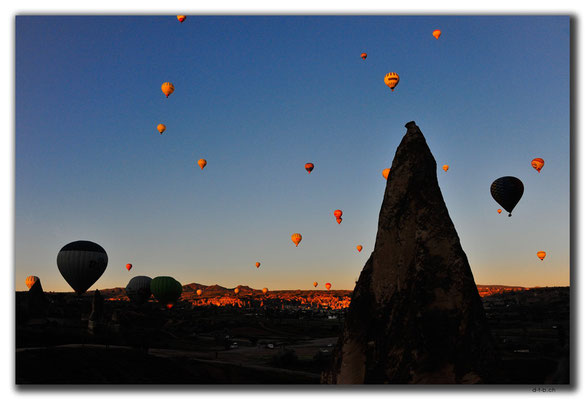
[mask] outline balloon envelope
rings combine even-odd
[[[186,18],[186,16],[184,15],[178,15],[177,18],[180,23],[182,23]]]
[[[129,272],[132,268],[132,264],[128,263],[127,265],[126,263],[126,268]]]
[[[63,277],[78,295],[82,294],[98,280],[104,272],[107,266],[108,261],[108,257],[104,249],[99,245],[90,241],[76,241],[65,245],[59,252],[57,256],[57,263],[59,271]]]
[[[173,84],[169,82],[166,82],[161,85],[161,89],[168,99],[168,96],[174,92],[174,88],[175,89]]]
[[[203,170],[207,164],[207,161],[204,159],[199,159],[197,163],[200,167]]]
[[[170,309],[178,300],[182,293],[182,285],[172,277],[165,276],[161,276],[155,278],[151,280],[150,287],[151,291],[154,296],[160,303]]]
[[[509,212],[510,217],[512,211],[522,197],[524,190],[524,186],[520,179],[510,176],[507,176],[496,179],[491,185],[490,190],[492,196],[501,207]]]
[[[28,288],[31,289],[34,284],[38,281],[39,281],[39,278],[36,276],[29,276],[25,279],[25,283]]]
[[[382,176],[387,180],[391,169],[389,168],[387,168],[382,171]]]
[[[305,166],[306,171],[310,174],[311,172],[314,168],[314,164],[312,163],[306,163]]]
[[[538,251],[537,253],[537,257],[541,260],[543,260],[546,256],[546,252],[542,251]]]
[[[393,91],[399,82],[399,76],[398,74],[394,72],[389,72],[391,73],[386,74],[384,78],[384,81],[387,86]]]
[[[500,209],[497,210],[498,214],[499,214],[503,211]]]
[[[318,282],[313,282],[313,286],[316,287],[318,286]]]
[[[262,290],[263,294],[265,294],[269,291],[268,290],[267,288],[263,288]]]
[[[364,61],[367,57],[367,53],[361,53],[361,57]]]
[[[360,251],[364,248],[360,245],[357,245],[356,248],[358,251],[358,252],[362,252]]]
[[[435,30],[433,31],[433,35],[436,39],[440,39],[439,38],[441,35],[441,31],[439,30]]]
[[[199,288],[196,292],[199,297],[202,293],[202,290],[200,289]]]
[[[325,286],[327,290],[330,290],[331,286],[331,283],[326,283]]]
[[[258,269],[261,264],[259,263],[261,262],[256,262],[256,264],[255,264]]]
[[[146,301],[150,298],[151,294],[151,289],[150,287],[152,279],[147,276],[136,276],[131,279],[128,283],[125,289],[126,294],[130,300],[130,301],[135,302],[142,303]]]
[[[294,233],[291,237],[291,239],[296,246],[297,247],[299,246],[297,245],[301,242],[302,238],[301,234],[299,233]]]
[[[163,124],[159,124],[158,126],[157,124],[157,129],[161,135],[166,129],[166,126]]]
[[[446,172],[448,171],[449,167],[448,165],[443,165],[442,169]]]
[[[534,158],[531,163],[532,167],[540,173],[541,170],[544,165],[544,160],[541,158]]]

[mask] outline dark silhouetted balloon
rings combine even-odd
[[[512,211],[522,197],[524,190],[524,186],[520,179],[510,176],[507,176],[496,179],[491,185],[490,191],[493,198],[508,212],[510,217]]]
[[[146,276],[136,276],[131,279],[128,283],[125,289],[126,294],[132,302],[142,303],[146,301],[150,298],[151,294],[151,290],[150,286],[152,279]]]
[[[151,291],[154,296],[160,303],[168,308],[172,308],[182,294],[182,285],[172,277],[163,276],[152,279],[150,286]]]
[[[58,252],[57,261],[58,269],[64,278],[77,294],[81,295],[101,277],[107,267],[108,259],[106,251],[99,245],[90,241],[76,241],[66,245]]]

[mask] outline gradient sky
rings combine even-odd
[[[135,275],[171,275],[184,284],[195,282],[233,287],[239,284],[276,289],[310,289],[313,281],[332,283],[334,289],[351,289],[373,248],[385,183],[380,171],[390,165],[408,121],[417,121],[439,166],[450,164],[448,173],[438,170],[440,188],[478,284],[541,286],[569,285],[569,92],[569,16],[523,16],[418,16],[300,17],[189,16],[182,25],[172,15],[128,17],[16,16],[15,288],[24,291],[26,275],[39,275],[45,290],[71,290],[57,269],[56,256],[61,247],[74,240],[91,240],[103,246],[109,255],[108,269],[93,288],[121,287]],[[522,179],[526,192],[510,218],[495,211],[500,207],[489,194],[490,182],[508,174]],[[385,86],[382,77],[392,70],[401,76],[394,93]],[[164,81],[174,82],[175,91],[167,100],[159,88]],[[529,164],[537,156],[546,162],[540,175]],[[296,231],[304,237],[297,249],[289,238]],[[344,221],[338,226],[332,213],[342,208]],[[200,157],[209,161],[203,172],[195,163]],[[308,176],[304,163],[313,162],[316,169]],[[548,252],[542,263],[535,255],[539,249]],[[155,128],[159,122],[168,126],[163,136]],[[439,41],[431,35],[434,29],[443,30]],[[135,266],[129,273],[123,266],[129,262]],[[365,247],[360,254],[355,249],[357,243]]]

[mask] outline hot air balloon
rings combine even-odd
[[[201,288],[200,290],[199,288],[196,292],[197,295],[200,296],[201,296],[202,292]]]
[[[263,288],[262,291],[263,294],[265,294],[269,291],[268,290],[267,288]]]
[[[387,168],[382,171],[382,176],[387,180],[391,169],[389,168]]]
[[[358,252],[362,252],[360,251],[364,248],[360,245],[357,245],[356,248],[358,251]]]
[[[25,283],[28,288],[31,289],[34,284],[38,281],[39,281],[39,278],[36,276],[29,276],[25,279]]]
[[[197,163],[200,167],[203,170],[207,164],[207,161],[204,159],[199,159]]]
[[[261,264],[260,263],[260,262],[256,262],[255,264],[258,269]]]
[[[497,210],[498,214],[499,214],[503,211],[500,209]]]
[[[152,293],[159,303],[170,309],[173,307],[180,297],[182,293],[182,285],[178,281],[171,277],[165,276],[155,277],[151,282],[150,287]]]
[[[534,158],[531,163],[532,167],[540,173],[541,170],[544,165],[544,160],[541,158]]]
[[[343,214],[343,212],[342,211],[338,209],[339,210],[335,210],[334,212],[334,216],[337,218],[340,218]]]
[[[433,36],[438,40],[441,35],[441,31],[437,29],[438,30],[434,30],[433,32]]]
[[[291,239],[296,246],[297,247],[299,246],[297,245],[301,242],[302,238],[301,234],[299,233],[294,233],[291,237]]]
[[[442,169],[446,172],[448,171],[449,167],[448,165],[443,165]]]
[[[237,295],[239,293],[240,289],[239,288],[235,288],[234,291],[235,294]]]
[[[157,129],[162,136],[162,133],[166,130],[166,126],[163,124],[158,124],[157,127]]]
[[[180,23],[185,22],[183,21],[187,18],[186,17],[185,15],[178,15],[177,18]]]
[[[125,289],[126,294],[131,302],[143,303],[149,299],[151,295],[151,291],[150,286],[152,279],[146,276],[136,276],[131,279],[128,283]]]
[[[496,179],[491,185],[490,190],[492,196],[505,210],[509,212],[509,217],[511,217],[511,213],[514,208],[522,197],[524,190],[524,186],[520,179],[511,176],[507,176]]]
[[[132,268],[132,264],[128,263],[127,265],[126,263],[126,268],[129,272]]]
[[[331,283],[326,283],[325,286],[327,290],[330,290],[331,286]]]
[[[63,277],[79,296],[82,294],[98,280],[104,272],[107,266],[108,260],[107,252],[99,245],[90,241],[76,241],[65,245],[59,252],[57,256],[57,263],[59,271]]]
[[[537,257],[541,260],[545,260],[544,259],[546,256],[546,252],[542,251],[538,251],[537,253]]]
[[[361,53],[361,58],[364,60],[366,60],[367,56],[367,53]]]
[[[391,88],[392,92],[394,89],[397,85],[399,82],[399,76],[398,74],[394,72],[389,72],[391,73],[386,74],[384,78],[384,81],[387,86]]]
[[[336,218],[336,222],[339,224],[341,224],[341,223],[343,219],[340,217],[338,218]]]
[[[305,166],[306,171],[310,174],[311,172],[314,168],[314,164],[312,163],[306,163]]]
[[[162,84],[161,89],[162,91],[166,96],[168,99],[169,95],[173,93],[175,89],[173,84],[169,82],[166,82]]]
[[[313,286],[316,287],[318,286],[318,282],[313,282]]]

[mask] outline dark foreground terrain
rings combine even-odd
[[[152,301],[140,306],[124,301],[105,301],[102,319],[88,330],[88,321],[91,310],[91,295],[78,298],[71,294],[46,294],[51,302],[44,316],[34,316],[27,307],[26,293],[16,293],[16,384],[263,384],[319,384],[322,370],[329,367],[332,352],[343,324],[344,309],[304,309],[289,307],[256,306],[247,308],[228,306],[194,306],[187,302],[181,302],[169,311]],[[526,291],[504,293],[482,298],[495,342],[499,363],[494,384],[569,384],[569,288],[540,288]]]

